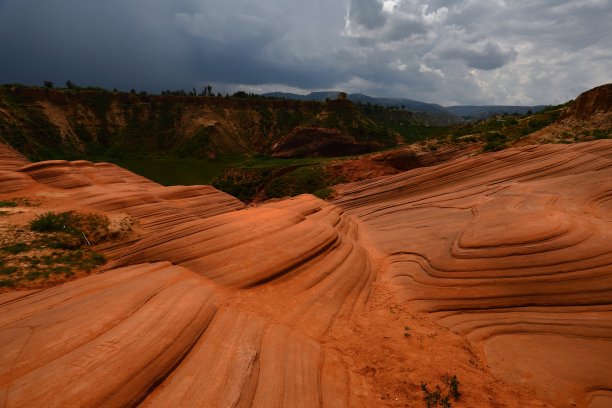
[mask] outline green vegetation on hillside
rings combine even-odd
[[[133,172],[166,186],[175,185],[187,185],[210,184],[227,168],[241,163],[246,159],[241,156],[230,156],[217,159],[163,158],[122,159],[116,160],[111,159],[114,163]]]
[[[359,104],[355,106],[366,116],[374,122],[383,124],[387,131],[388,135],[396,134],[400,136],[405,143],[412,143],[443,136],[447,134],[449,130],[449,126],[441,126],[430,125],[419,119],[417,115],[403,110],[393,109],[379,105],[365,104]]]
[[[535,114],[522,116],[518,115],[509,115],[497,116],[484,120],[457,127],[450,133],[451,137],[451,141],[485,141],[484,151],[496,151],[505,148],[510,142],[515,141],[547,126],[553,123],[558,119],[562,109],[570,103],[549,107]]]
[[[59,89],[50,84],[40,88],[12,84],[0,86],[0,139],[35,161],[50,159],[83,159],[112,162],[164,185],[210,184],[247,202],[310,192],[326,198],[330,193],[330,186],[345,181],[327,170],[328,159],[318,158],[272,159],[273,146],[288,146],[289,155],[298,155],[302,145],[329,128],[330,148],[323,153],[315,142],[304,155],[343,154],[392,149],[399,145],[426,141],[431,153],[443,145],[455,144],[484,143],[483,151],[496,151],[554,122],[567,104],[547,108],[533,115],[500,115],[481,121],[458,125],[434,126],[415,113],[400,109],[362,103],[354,104],[346,100],[328,100],[324,102],[283,100],[239,92],[231,96],[215,95],[207,86],[202,92],[164,91],[161,96],[144,93],[109,91],[98,88],[81,88],[75,85]],[[598,138],[610,137],[610,131],[594,130],[589,137]],[[357,149],[349,150],[340,143],[358,145]]]
[[[346,181],[327,170],[326,165],[331,159],[325,158],[279,159],[272,159],[263,157],[249,158],[241,163],[229,167],[213,181],[213,186],[234,196],[245,202],[249,202],[255,199],[265,199],[299,195],[305,193],[310,193],[326,199],[330,193],[328,187]]]
[[[346,101],[317,102],[280,100],[237,94],[232,97],[209,96],[205,97],[167,91],[163,96],[145,94],[112,92],[97,88],[80,88],[26,87],[16,84],[0,86],[0,140],[15,148],[34,161],[53,159],[104,159],[113,161],[156,157],[206,159],[210,157],[240,155],[269,155],[274,144],[298,127],[308,127],[336,129],[352,137],[359,143],[373,143],[382,147],[392,147],[398,143],[397,133],[409,140],[412,126],[420,126],[422,122],[408,112],[362,107]]]

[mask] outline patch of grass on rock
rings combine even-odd
[[[102,254],[95,252],[95,245],[109,241],[126,238],[135,222],[129,216],[118,224],[119,229],[111,228],[109,218],[102,214],[76,212],[72,211],[58,213],[50,211],[39,215],[32,219],[27,227],[9,226],[0,231],[0,290],[22,289],[46,287],[87,274],[107,262]]]

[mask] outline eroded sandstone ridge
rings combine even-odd
[[[335,203],[360,219],[371,240],[387,255],[384,277],[412,307],[428,312],[443,325],[480,345],[494,374],[512,383],[529,384],[543,397],[560,406],[585,405],[585,399],[604,400],[605,391],[611,389],[612,357],[612,276],[612,246],[610,222],[612,218],[612,142],[601,141],[567,146],[532,146],[458,161],[432,169],[417,170],[391,177],[340,188],[341,198]],[[605,406],[599,401],[592,406]]]
[[[612,404],[612,141],[603,140],[581,144],[525,146],[338,187],[332,203],[307,195],[246,208],[241,202],[210,187],[163,187],[113,165],[58,161],[29,164],[9,150],[0,150],[0,195],[39,197],[45,210],[82,209],[110,214],[127,214],[141,221],[140,237],[100,248],[110,261],[101,273],[44,290],[8,292],[0,295],[0,406],[79,406],[324,407],[424,406],[420,383],[441,384],[450,374],[459,377],[462,395],[455,407],[604,407]]]

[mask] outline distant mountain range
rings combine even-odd
[[[444,107],[440,105],[403,98],[372,97],[364,94],[355,93],[347,95],[348,99],[356,103],[361,103],[365,104],[369,103],[378,105],[398,107],[408,111],[417,112],[433,113],[445,117],[447,121],[451,123],[466,120],[473,120],[484,119],[491,116],[499,114],[526,114],[530,111],[537,112],[543,109],[546,105],[530,106],[508,106],[498,105],[476,106],[458,106]],[[337,98],[339,92],[335,91],[324,91],[320,92],[314,92],[304,95],[290,93],[278,92],[265,93],[263,96],[289,99],[323,101],[327,98],[333,99]]]
[[[529,113],[529,111],[534,113],[540,111],[546,107],[546,105],[528,106],[515,106],[493,105],[489,105],[485,106],[453,106],[447,107],[444,109],[450,112],[465,119],[483,119],[494,115],[503,114],[517,114],[524,115]]]

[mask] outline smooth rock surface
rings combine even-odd
[[[460,380],[462,395],[453,407],[605,407],[610,402],[612,387],[612,142],[604,140],[582,144],[529,146],[452,161],[444,164],[337,187],[337,197],[331,203],[306,195],[247,208],[235,198],[207,186],[163,187],[111,164],[61,161],[1,166],[0,199],[17,196],[41,199],[44,204],[15,219],[25,222],[37,212],[79,209],[134,217],[141,224],[138,237],[98,248],[110,260],[98,274],[48,289],[0,294],[0,406],[292,407],[424,406],[421,381],[433,388],[455,374]]]

